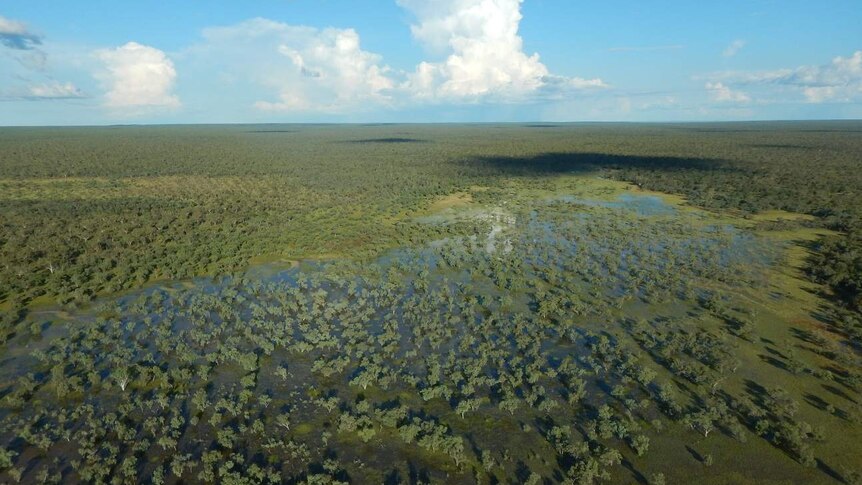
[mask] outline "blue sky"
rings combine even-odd
[[[117,1],[67,2],[30,0],[0,2],[0,125],[41,125],[158,123],[442,121],[675,121],[862,118],[862,8],[858,1],[728,0],[721,2],[662,1],[490,0],[263,0],[248,2],[210,0],[145,2]]]

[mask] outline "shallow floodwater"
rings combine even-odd
[[[294,267],[261,264],[242,274],[152,286],[117,298],[103,298],[83,310],[68,310],[62,319],[51,313],[32,313],[30,321],[6,346],[12,350],[0,362],[0,394],[10,392],[16,378],[32,375],[43,403],[60,409],[79,404],[58,398],[54,374],[82,382],[82,400],[108,413],[124,395],[110,385],[118,369],[128,367],[135,399],[148,400],[156,390],[151,382],[164,372],[185,372],[181,386],[204,390],[213,401],[237,399],[238,388],[246,387],[255,396],[270,396],[274,403],[259,407],[251,401],[249,414],[270,423],[287,410],[298,425],[289,433],[317,456],[334,447],[343,455],[382,469],[414,462],[437,480],[461,482],[446,456],[462,459],[458,448],[442,452],[428,440],[420,452],[393,439],[374,449],[357,442],[348,419],[366,420],[396,406],[404,406],[434,439],[450,442],[463,435],[492,440],[473,445],[497,451],[531,442],[539,449],[547,444],[539,435],[496,437],[478,419],[438,424],[465,413],[450,408],[482,386],[508,372],[509,363],[527,360],[533,368],[552,373],[574,360],[587,371],[591,365],[580,360],[602,341],[595,333],[621,327],[612,323],[620,311],[638,320],[667,304],[665,315],[686,315],[698,302],[677,300],[678,295],[757,280],[758,268],[769,262],[770,248],[753,236],[731,226],[659,216],[682,215],[655,196],[623,196],[610,203],[565,197],[514,208],[471,209],[446,216],[476,219],[484,232],[444,239],[416,248],[398,248],[365,265],[348,261],[304,262]],[[508,425],[530,419],[528,407],[498,416],[500,397],[491,392],[476,408]],[[185,428],[179,448],[217,439],[212,429]],[[589,398],[598,407],[607,397],[607,381],[585,383]],[[91,356],[94,361],[50,369],[45,359],[73,356]],[[441,370],[456,363],[470,363],[469,382],[447,383],[454,371]],[[568,394],[559,380],[547,380],[541,392]],[[188,396],[180,394],[176,405],[186,420],[190,419]],[[336,430],[336,445],[321,442],[320,430]],[[382,404],[375,414],[358,406],[366,398]],[[330,397],[337,401],[331,412],[320,411]],[[426,224],[448,224],[448,218],[430,218]],[[519,390],[510,399],[528,399],[527,390]],[[11,411],[0,411],[0,423],[12,418]],[[495,361],[481,357],[485,351],[496,353]],[[272,459],[292,460],[275,451]],[[256,451],[263,441],[246,444]],[[571,412],[560,407],[559,418]]]
[[[548,246],[562,251],[565,258],[574,258],[580,253],[596,254],[614,249],[603,244],[602,235],[577,234],[573,239],[572,228],[589,227],[589,221],[604,215],[574,211],[562,222],[543,219],[537,209],[518,217],[498,207],[488,209],[470,209],[420,218],[421,223],[446,224],[456,220],[473,219],[489,223],[489,230],[484,234],[436,240],[421,248],[401,248],[387,252],[369,265],[385,272],[394,266],[416,266],[435,271],[444,252],[483,253],[490,259],[496,254],[506,255],[512,252],[515,244],[530,247],[525,254],[541,265]],[[215,295],[227,289],[245,285],[276,286],[280,288],[297,288],[307,277],[324,276],[335,261],[306,260],[294,265],[274,264],[261,264],[250,267],[240,276],[201,277],[190,280],[153,284],[117,297],[102,297],[80,309],[46,306],[30,313],[30,320],[38,323],[44,330],[39,337],[25,336],[17,341],[27,343],[14,354],[23,355],[43,346],[54,338],[67,335],[62,328],[72,322],[87,322],[109,309],[127,308],[159,293],[165,302],[171,302],[171,296],[192,293]],[[704,226],[700,231],[671,245],[660,239],[635,239],[617,249],[624,268],[635,264],[644,254],[656,258],[669,251],[679,258],[686,258],[699,251],[714,252],[720,265],[725,266],[751,261],[761,265],[775,264],[776,251],[755,236],[728,224]],[[679,213],[676,209],[656,196],[622,193],[613,202],[562,195],[548,200],[629,212],[641,216],[667,216]],[[470,272],[448,272],[444,275],[455,283],[470,283]],[[0,368],[16,360],[13,355],[0,361]],[[641,256],[636,255],[635,245],[644,250]],[[144,308],[153,312],[162,312],[163,308]],[[601,268],[602,273],[610,275],[609,268]],[[623,279],[625,274],[615,274],[616,278]],[[612,293],[617,294],[622,290],[615,288]]]
[[[621,193],[615,200],[609,201],[576,197],[569,195],[557,196],[549,200],[555,200],[592,207],[602,207],[629,211],[641,216],[670,216],[677,213],[676,209],[657,196],[626,193]]]

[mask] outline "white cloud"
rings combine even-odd
[[[87,98],[86,94],[71,82],[48,81],[40,84],[23,85],[15,86],[4,89],[0,85],[0,100],[29,101],[38,101]]]
[[[0,62],[7,58],[18,64],[0,63],[0,74],[7,75],[14,81],[10,86],[0,86],[0,99],[5,100],[34,101],[60,99],[84,98],[83,92],[70,82],[59,83],[48,70],[48,55],[43,49],[43,38],[31,30],[25,23],[0,16],[0,55]]]
[[[36,85],[29,87],[29,93],[28,97],[34,99],[58,99],[79,98],[84,97],[83,92],[71,82],[61,83],[53,80],[53,82]]]
[[[820,103],[828,101],[838,97],[839,89],[834,86],[818,86],[816,87],[807,87],[803,89],[803,93],[807,101],[814,103]]]
[[[29,31],[27,27],[24,23],[16,21],[0,16],[0,44],[11,49],[22,50],[26,50],[35,49],[37,45],[41,45],[41,37]]]
[[[96,75],[106,85],[105,105],[110,108],[175,108],[180,106],[180,99],[172,93],[177,74],[173,63],[164,52],[158,49],[132,42],[113,49],[103,49],[95,52],[96,57],[104,64],[104,70]],[[136,112],[125,112],[131,114]]]
[[[576,89],[603,88],[609,87],[604,81],[599,78],[587,79],[577,77],[575,78],[566,78],[570,86]]]
[[[680,107],[678,100],[675,96],[667,95],[662,95],[664,96],[651,97],[639,105],[638,108],[643,111],[652,110],[666,110]]]
[[[706,76],[694,77],[698,79],[706,78],[736,84],[744,84],[749,85],[774,83],[793,74],[793,69],[779,69],[768,71],[726,71],[713,73]]]
[[[719,102],[724,102],[745,103],[750,101],[750,97],[746,94],[740,91],[733,90],[727,86],[720,82],[708,82],[705,86],[710,93],[713,100]]]
[[[323,29],[292,25],[259,18],[231,26],[210,28],[204,31],[205,43],[196,47],[193,52],[222,65],[222,81],[231,83],[238,82],[230,72],[242,72],[246,79],[275,91],[275,100],[257,100],[253,103],[259,110],[273,111],[306,112],[310,111],[335,113],[353,109],[363,109],[370,104],[388,104],[391,100],[390,91],[395,85],[388,67],[383,64],[381,56],[362,50],[360,36],[352,29],[327,28]]]
[[[0,16],[0,47],[4,47],[10,50],[10,56],[16,60],[28,70],[40,70],[44,69],[47,59],[47,55],[41,49],[42,41],[42,37],[34,33],[22,22],[16,21]]]
[[[415,14],[417,21],[411,28],[414,37],[432,53],[447,56],[440,62],[421,62],[402,87],[418,98],[440,98],[447,99],[470,98],[477,99],[488,96],[504,99],[519,100],[535,94],[552,96],[562,91],[606,87],[605,83],[599,79],[566,78],[552,75],[536,53],[529,55],[524,52],[522,38],[517,34],[522,17],[520,9],[522,0],[398,0],[398,4]]]
[[[735,40],[721,53],[725,57],[733,57],[746,46],[746,41],[742,40]]]
[[[862,97],[862,51],[856,51],[850,58],[838,57],[834,58],[831,63],[823,66],[810,66],[799,68],[785,80],[803,88],[803,94],[809,102],[816,103],[833,100],[848,101]]]
[[[380,55],[363,49],[360,36],[354,29],[328,28],[321,29],[258,18],[231,25],[203,29],[201,41],[175,56],[188,76],[198,79],[204,90],[229,89],[236,93],[234,98],[260,111],[311,114],[355,114],[383,108],[404,108],[427,102],[471,103],[479,101],[518,102],[567,98],[576,92],[606,88],[608,84],[597,78],[569,77],[551,74],[536,54],[526,55],[519,32],[521,0],[399,0],[399,4],[417,15],[412,34],[436,57],[420,63],[410,72],[392,70]],[[183,94],[189,103],[195,94]]]
[[[625,46],[613,47],[606,50],[609,52],[649,52],[656,51],[677,50],[684,49],[686,46],[679,44],[673,44],[671,45],[664,45],[642,46]]]
[[[754,88],[771,90],[775,96],[784,94],[782,101],[788,101],[786,92],[795,93],[804,100],[811,103],[834,102],[853,102],[862,100],[862,51],[857,51],[849,57],[835,57],[829,64],[810,66],[801,66],[794,69],[781,69],[769,71],[739,72],[726,72],[713,74],[709,77],[715,82],[720,81],[730,86],[747,86]]]

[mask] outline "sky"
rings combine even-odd
[[[164,0],[157,2],[113,0],[1,0],[0,5],[0,125],[93,125],[171,123],[642,121],[698,121],[862,118],[862,5],[859,0],[726,0],[722,1],[620,0]]]

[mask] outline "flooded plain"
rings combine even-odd
[[[673,205],[657,196],[619,190],[617,195],[592,198],[570,193],[517,197],[481,195],[486,199],[415,216],[412,221],[454,234],[412,247],[394,248],[372,261],[331,260],[254,266],[243,274],[156,285],[115,298],[102,298],[84,309],[44,308],[34,312],[4,348],[0,362],[0,438],[11,443],[18,467],[4,474],[30,481],[41,475],[79,482],[142,474],[177,481],[227,481],[252,476],[275,482],[441,483],[519,481],[548,476],[558,481],[610,474],[624,481],[661,472],[673,477],[676,473],[644,458],[651,438],[658,444],[680,431],[670,423],[709,408],[687,386],[716,388],[724,382],[756,379],[756,368],[747,369],[745,322],[757,317],[735,306],[740,288],[769,288],[771,267],[782,259],[786,246],[706,213]],[[714,419],[727,440],[759,437],[724,413]],[[467,221],[474,233],[454,227]],[[729,397],[740,391],[726,385]]]

